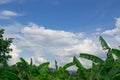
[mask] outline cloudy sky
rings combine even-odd
[[[12,58],[9,62],[9,64],[14,64],[21,57],[25,58],[28,62],[29,61],[31,57],[33,59],[35,64],[39,64],[47,61],[51,62],[50,66],[53,67],[54,65],[54,61],[57,60],[59,65],[63,65],[73,60],[73,56],[77,56],[80,60],[81,62],[84,66],[89,67],[90,65],[89,61],[84,60],[79,58],[79,53],[83,52],[93,54],[102,58],[103,59],[105,59],[106,55],[102,50],[98,39],[100,35],[104,37],[107,42],[114,48],[118,48],[118,46],[120,46],[120,12],[120,1],[118,0],[0,0],[0,29],[5,29],[5,37],[10,37],[14,38],[14,41],[10,48],[13,48],[13,52],[11,52]]]

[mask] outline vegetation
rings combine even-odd
[[[119,80],[120,78],[120,50],[118,49],[110,48],[106,42],[100,35],[99,40],[100,41],[103,49],[107,55],[107,58],[104,60],[96,56],[90,54],[84,53],[80,53],[80,57],[89,60],[93,61],[92,62],[92,67],[88,69],[85,68],[78,59],[78,58],[74,56],[73,59],[73,61],[63,66],[58,66],[57,61],[55,61],[55,69],[53,69],[49,68],[49,62],[46,62],[39,65],[38,66],[32,63],[32,58],[29,64],[25,59],[21,58],[20,57],[20,61],[15,64],[11,66],[9,66],[7,62],[11,57],[9,54],[10,50],[11,51],[13,50],[9,48],[11,43],[12,43],[12,38],[5,39],[3,38],[4,30],[0,30],[0,80]],[[69,71],[66,70],[73,65],[77,67],[78,68],[76,72],[73,74],[69,74]]]

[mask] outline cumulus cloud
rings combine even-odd
[[[14,45],[12,45],[13,50],[15,50],[12,54],[13,58],[11,61],[11,63],[15,63],[19,57],[21,57],[25,58],[29,63],[30,59],[31,58],[32,58],[34,63],[38,65],[39,64],[48,61],[51,63],[50,67],[54,67],[54,61],[57,60],[59,65],[61,65],[61,66],[73,60],[73,56],[77,56],[83,65],[87,67],[91,66],[91,62],[88,61],[80,58],[79,55],[79,53],[87,53],[95,55],[102,58],[103,59],[105,59],[106,56],[105,56],[104,52],[101,51],[100,44],[98,44],[97,39],[93,39],[97,36],[91,37],[91,38],[86,36],[86,34],[82,32],[76,33],[59,30],[48,29],[42,26],[32,23],[28,25],[24,25],[16,23],[16,24],[5,27],[5,30],[7,30],[9,35],[14,37]],[[104,32],[99,34],[103,35],[101,34],[106,35],[108,41],[108,40],[112,42],[112,46],[114,44],[116,47],[116,41],[119,42],[120,40],[120,35],[119,37],[120,31],[120,18],[117,18],[116,21],[116,27],[113,29],[104,31]],[[100,31],[99,27],[97,31]],[[108,36],[109,34],[109,37],[107,37]],[[116,40],[113,40],[114,39]],[[104,54],[101,54],[102,53]]]
[[[110,35],[114,35],[120,33],[120,18],[116,18],[116,22],[115,26],[117,26],[113,29],[104,31],[103,34]]]
[[[0,19],[11,19],[11,17],[15,17],[21,15],[13,11],[8,10],[4,10],[0,12]]]
[[[99,50],[97,45],[94,43],[96,42],[88,38],[85,38],[85,33],[76,33],[68,32],[60,30],[58,30],[46,29],[45,27],[34,24],[29,24],[31,25],[27,25],[22,28],[20,38],[19,36],[19,40],[16,44],[21,50],[25,51],[24,54],[26,56],[27,56],[30,54],[26,52],[29,51],[33,52],[32,57],[33,55],[34,61],[37,65],[38,64],[48,61],[51,61],[49,62],[54,63],[54,60],[57,60],[60,65],[62,65],[68,62],[72,61],[74,55],[75,56],[79,56],[80,51],[81,52],[84,52],[93,54],[98,55]]]
[[[115,26],[117,26],[113,29],[104,31],[103,34],[106,35],[113,36],[111,37],[115,38],[116,41],[120,42],[120,18],[116,18],[116,21]]]
[[[113,28],[115,29],[105,31],[105,32],[102,33],[108,35],[113,35],[119,32],[119,29],[117,28]]]
[[[120,36],[118,34],[116,37],[115,35],[115,39],[119,42],[120,42]]]
[[[61,30],[46,29],[45,27],[37,25],[33,23],[32,23],[28,25],[21,25],[17,23],[13,25],[10,25],[4,28],[7,30],[8,34],[7,36],[14,37],[14,42],[13,51],[14,49],[16,50],[12,52],[15,54],[12,54],[12,55],[14,59],[10,61],[12,62],[10,63],[16,63],[13,61],[17,61],[18,58],[21,57],[25,58],[29,63],[30,59],[31,58],[32,58],[34,63],[38,65],[39,64],[48,61],[52,64],[49,65],[52,67],[54,67],[54,61],[57,60],[59,65],[61,65],[61,66],[73,60],[73,56],[77,56],[79,59],[79,53],[88,53],[96,55],[100,57],[104,57],[100,55],[99,56],[100,50],[99,46],[95,43],[96,41],[89,38],[88,39],[84,32],[74,33]],[[90,62],[88,62],[82,59],[80,59],[83,65],[84,64],[86,66],[90,66]],[[14,31],[11,30],[15,29],[14,30]],[[17,46],[16,48],[14,47]]]

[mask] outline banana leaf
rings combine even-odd
[[[99,38],[99,40],[101,43],[103,50],[109,50],[110,48],[107,43],[103,38],[101,35]]]
[[[120,50],[117,49],[113,49],[112,47],[111,51],[116,57],[120,59]]]
[[[104,61],[100,58],[96,56],[89,54],[84,53],[80,53],[80,57],[90,60],[96,63],[102,64]]]
[[[113,67],[108,73],[106,77],[105,75],[105,80],[111,80],[111,79],[119,70],[119,68],[117,67]]]
[[[64,71],[65,70],[70,67],[74,65],[76,65],[72,62],[68,63],[67,64],[63,66]]]
[[[8,71],[5,71],[4,73],[8,79],[13,80],[21,80],[16,74]]]
[[[49,66],[50,63],[48,62],[47,62],[40,64],[38,67],[40,70],[44,68]]]
[[[86,70],[82,65],[78,59],[74,56],[73,61],[74,64],[78,67],[77,71],[82,79],[82,80],[86,80],[87,79],[86,76]]]

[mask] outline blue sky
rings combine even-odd
[[[120,12],[119,7],[120,0],[98,0],[90,0],[92,1],[86,0],[28,0],[19,0],[17,1],[13,0],[13,1],[11,0],[11,2],[5,4],[1,4],[0,7],[0,11],[7,10],[13,11],[22,15],[18,16],[19,17],[14,17],[10,20],[0,20],[0,21],[2,24],[8,22],[15,22],[13,21],[19,22],[25,24],[26,24],[29,22],[33,22],[40,25],[43,25],[48,28],[63,30],[71,31],[75,32],[84,31],[84,30],[87,32],[91,31],[96,28],[101,27],[104,29],[106,29],[110,27],[111,26],[113,26],[114,20],[115,17],[119,17]]]
[[[29,61],[29,58],[33,58],[34,62],[34,63],[38,64],[46,61],[50,61],[52,67],[54,64],[54,59],[58,60],[60,65],[62,65],[66,63],[65,61],[69,62],[70,61],[71,61],[73,56],[78,56],[80,52],[86,52],[94,54],[100,57],[105,58],[105,54],[104,56],[98,53],[101,53],[100,45],[98,41],[98,36],[101,35],[105,37],[105,39],[113,45],[112,47],[116,47],[119,46],[120,42],[120,35],[119,37],[120,29],[120,9],[119,0],[0,0],[0,28],[4,28],[5,30],[5,36],[8,37],[12,37],[14,38],[14,42],[11,47],[15,50],[11,53],[13,57],[11,61],[9,62],[12,64],[19,60],[19,57],[23,57],[27,60]],[[89,66],[86,61],[81,60],[81,61],[84,65]],[[87,48],[88,50],[85,49]]]

